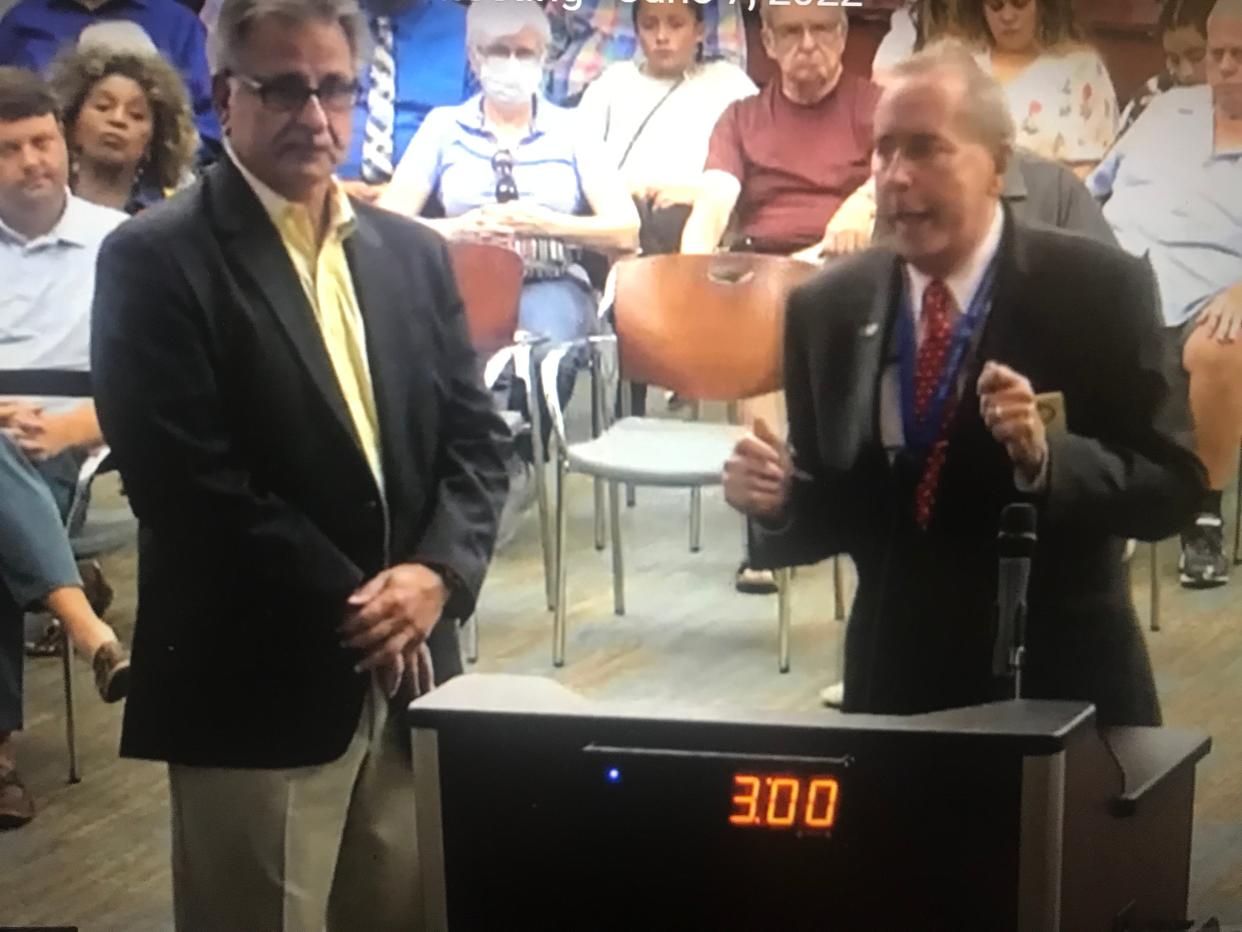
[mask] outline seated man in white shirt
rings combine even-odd
[[[92,401],[0,397],[0,829],[18,827],[33,818],[34,805],[17,775],[10,734],[22,728],[23,609],[44,609],[60,620],[74,647],[93,662],[98,690],[105,701],[114,702],[126,695],[130,663],[113,630],[100,618],[87,600],[63,522],[85,451],[103,442]],[[0,68],[0,370],[87,370],[89,362],[90,313],[94,290],[96,256],[102,240],[127,215],[80,200],[68,192],[68,152],[53,96],[39,77],[22,69]]]

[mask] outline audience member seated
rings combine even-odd
[[[629,2],[614,0],[578,0],[573,5],[559,0],[547,0],[546,6],[553,34],[547,95],[555,103],[570,106],[579,101],[588,85],[597,79],[610,64],[633,60],[639,44]],[[690,0],[685,5],[699,7],[705,15],[701,57],[705,61],[724,59],[744,69],[746,65],[746,38],[743,14],[744,2]]]
[[[1159,18],[1159,31],[1166,64],[1165,71],[1148,79],[1121,113],[1119,136],[1127,131],[1156,96],[1171,88],[1200,85],[1206,82],[1206,20],[1217,0],[1167,0]]]
[[[1084,178],[1114,142],[1118,117],[1115,89],[1100,54],[1084,42],[1073,12],[1073,0],[965,0],[960,7],[966,37],[985,46],[979,60],[1003,85],[1017,129],[1016,145],[1065,163]]]
[[[156,47],[179,71],[189,90],[198,131],[208,148],[218,144],[222,134],[212,104],[205,44],[205,28],[190,9],[174,0],[22,0],[0,22],[0,65],[12,65],[43,71],[58,53],[77,42],[80,33],[91,24],[118,20],[136,23],[148,34]]]
[[[627,252],[637,247],[639,216],[617,172],[608,163],[600,142],[581,138],[573,112],[549,103],[540,92],[550,29],[547,18],[538,5],[483,2],[472,5],[466,20],[469,58],[483,91],[459,106],[432,109],[401,160],[380,205],[417,219],[433,196],[439,200],[446,217],[423,221],[449,238],[476,239],[510,246],[523,256],[527,276],[520,300],[519,326],[552,342],[572,341],[589,335],[596,327],[597,299],[585,272],[576,261],[580,247]],[[580,360],[576,358],[560,371],[559,396],[568,399]]]
[[[699,191],[682,235],[681,252],[700,254],[716,251],[736,213],[736,230],[728,246],[745,251],[792,254],[820,241],[825,222],[869,175],[873,114],[880,91],[876,86],[843,70],[842,59],[848,32],[848,18],[840,7],[775,5],[766,2],[761,6],[763,46],[779,71],[760,93],[729,105],[713,129]],[[735,580],[739,592],[762,594],[776,591],[771,572],[753,570],[744,562]]]
[[[842,62],[849,22],[842,9],[823,6],[781,6],[765,3],[761,6],[763,47],[778,65],[778,75],[757,95],[731,104],[723,113],[712,134],[699,191],[680,244],[685,253],[710,253],[718,247],[735,212],[737,233],[731,246],[752,251],[791,254],[820,241],[825,224],[841,204],[869,176],[873,113],[880,92],[874,84],[843,71]]]
[[[1095,196],[1107,199],[1104,210],[1123,248],[1149,259],[1158,285],[1170,355],[1170,376],[1176,390],[1189,393],[1196,451],[1208,470],[1210,490],[1193,525],[1182,536],[1181,579],[1187,587],[1210,587],[1225,584],[1230,566],[1223,549],[1222,492],[1237,466],[1242,430],[1242,0],[1219,0],[1207,23],[1207,86],[1171,89],[1157,98],[1087,181]]]
[[[97,688],[105,701],[114,702],[126,695],[130,663],[113,630],[99,618],[87,599],[63,522],[85,452],[103,442],[93,403],[74,400],[0,397],[0,828],[13,828],[33,818],[34,806],[16,771],[11,733],[22,728],[23,610],[46,610],[60,620],[72,644],[93,663]],[[67,193],[68,154],[51,91],[32,71],[0,67],[0,283],[0,370],[39,369],[87,370],[89,364],[90,310],[93,297],[97,250],[105,236],[126,217],[123,213],[96,206]]]
[[[455,0],[364,0],[371,28],[371,61],[362,74],[363,86],[355,109],[350,151],[338,172],[351,194],[372,202],[379,197],[410,142],[433,107],[458,105],[478,90],[466,58],[465,22],[468,4]]]
[[[156,53],[113,49],[105,44],[87,43],[55,59],[48,80],[57,97],[71,154],[71,188],[79,197],[96,204],[134,213],[158,201],[185,181],[199,144],[186,89],[178,73]]]
[[[705,30],[703,6],[697,3],[669,4],[660,0],[640,0],[631,6],[641,51],[633,61],[615,63],[588,87],[576,112],[584,134],[603,140],[610,163],[619,169],[642,217],[642,251],[647,254],[677,252],[683,227],[698,190],[712,130],[724,109],[732,102],[755,94],[757,89],[742,69],[727,61],[701,62],[699,55]]]

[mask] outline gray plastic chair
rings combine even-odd
[[[790,289],[816,272],[816,266],[783,257],[740,254],[710,256],[663,255],[622,261],[616,265],[608,291],[612,294],[617,336],[589,340],[596,373],[613,363],[620,379],[671,389],[687,400],[734,402],[780,390],[783,377],[781,353],[785,301]],[[611,424],[605,378],[595,379],[594,414],[604,427],[594,438],[577,444],[567,441],[564,415],[555,391],[555,374],[570,345],[553,348],[542,362],[542,384],[558,447],[553,560],[555,583],[553,645],[553,665],[564,665],[567,630],[567,529],[566,486],[569,473],[581,473],[607,485],[615,614],[625,613],[624,566],[620,519],[621,485],[691,489],[691,550],[697,549],[700,540],[701,488],[721,483],[723,465],[745,428],[730,424],[626,416]],[[789,570],[778,570],[778,667],[783,673],[789,669],[790,605]],[[622,399],[628,397],[628,386],[621,386]]]

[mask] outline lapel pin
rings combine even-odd
[[[870,322],[861,329],[862,336],[867,337],[873,337],[878,333],[879,327],[878,323],[874,322]]]

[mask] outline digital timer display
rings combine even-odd
[[[833,828],[838,813],[839,785],[837,778],[829,776],[808,776],[739,772],[734,774],[729,822],[732,826],[787,830],[805,830],[822,832]]]

